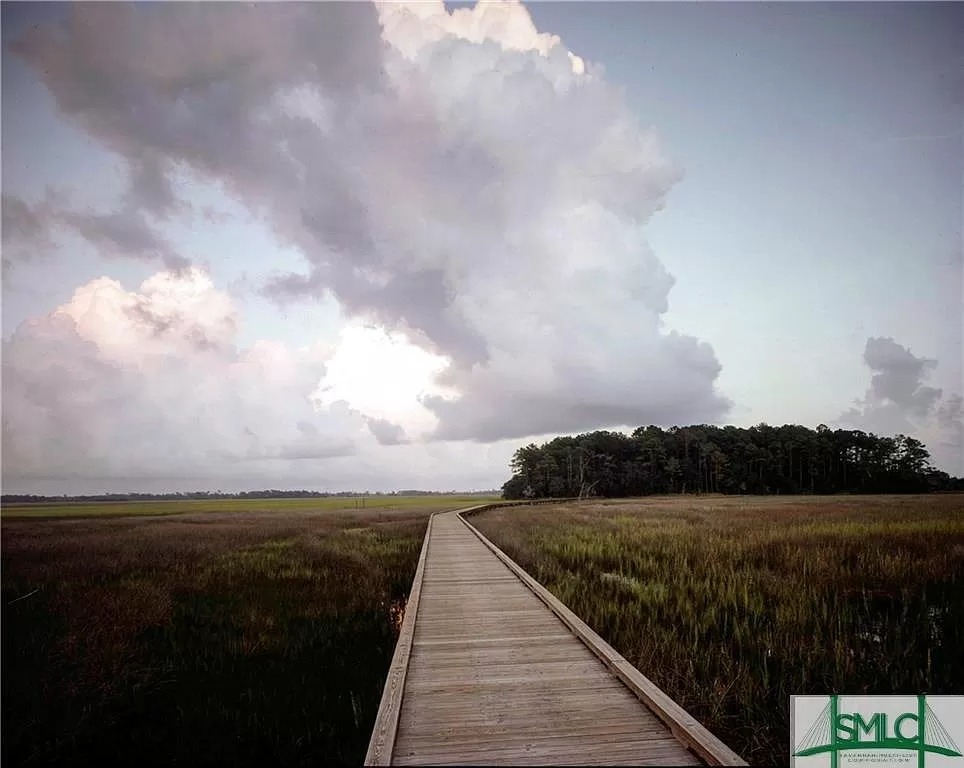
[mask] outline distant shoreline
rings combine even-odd
[[[0,497],[0,504],[35,504],[92,503],[127,503],[139,501],[166,501],[252,499],[315,498],[411,497],[424,496],[498,496],[502,494],[499,489],[464,491],[457,490],[447,491],[434,491],[404,490],[388,492],[348,491],[333,492],[268,490],[232,493],[205,492],[167,493],[154,494],[144,493],[45,496],[32,494],[5,494]]]

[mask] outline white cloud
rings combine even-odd
[[[577,74],[585,73],[585,62],[578,56],[564,49],[558,36],[538,31],[525,7],[516,0],[482,1],[470,8],[462,8],[446,11],[442,0],[433,1],[397,2],[388,1],[376,1],[384,38],[409,59],[415,59],[423,47],[449,36],[472,43],[497,42],[506,50],[525,52],[534,51],[545,57],[557,47],[567,53],[572,71]]]
[[[380,328],[350,325],[341,330],[339,342],[327,364],[326,373],[314,397],[324,406],[341,401],[374,420],[374,428],[386,441],[402,442],[403,436],[408,439],[422,437],[436,425],[437,419],[418,401],[422,396],[431,395],[451,398],[456,394],[434,383],[434,376],[446,368],[447,361],[410,343],[402,334],[389,333]],[[393,431],[389,424],[400,428],[400,432]]]
[[[326,346],[296,350],[275,342],[259,342],[246,349],[236,348],[237,310],[229,296],[215,289],[208,277],[197,269],[180,274],[161,272],[145,281],[138,292],[128,292],[116,281],[104,277],[78,287],[70,301],[48,315],[23,323],[4,346],[3,439],[5,480],[58,473],[118,477],[185,472],[244,472],[237,462],[351,454],[365,422],[341,404],[320,411],[310,397],[323,373]]]
[[[155,273],[134,292],[105,276],[78,287],[66,304],[22,324],[3,347],[3,485],[8,492],[89,493],[110,490],[190,490],[200,488],[235,490],[273,487],[390,490],[401,488],[465,489],[497,487],[503,480],[514,443],[481,446],[449,443],[403,444],[435,421],[414,399],[426,384],[428,391],[445,392],[429,383],[440,362],[398,335],[350,325],[335,345],[319,344],[299,349],[263,339],[241,349],[236,343],[241,308],[200,270]],[[388,417],[362,415],[360,408]]]

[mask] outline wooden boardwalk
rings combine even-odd
[[[435,515],[430,523],[366,760],[367,765],[492,764],[521,764],[745,765],[742,760],[697,723],[475,529],[457,511]]]

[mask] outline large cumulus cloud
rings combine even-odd
[[[297,349],[277,342],[259,341],[245,347],[238,345],[240,310],[231,297],[214,288],[208,275],[196,269],[157,273],[134,291],[107,277],[79,286],[70,300],[52,312],[23,323],[3,345],[3,486],[7,492],[78,493],[212,489],[236,490],[281,487],[327,490],[432,487],[440,489],[493,488],[501,484],[514,443],[488,446],[443,442],[394,448],[406,440],[402,427],[388,419],[368,417],[317,389],[333,353],[326,345]]]
[[[655,133],[643,127],[599,70],[570,53],[555,36],[537,31],[521,4],[499,3],[447,13],[441,3],[366,5],[340,3],[245,6],[213,4],[73,5],[66,23],[32,29],[13,49],[42,76],[62,112],[124,158],[132,168],[128,212],[161,223],[178,209],[168,180],[172,167],[184,167],[218,183],[305,255],[305,272],[278,276],[264,288],[278,300],[333,294],[349,316],[380,325],[451,361],[439,382],[460,396],[422,398],[439,419],[434,438],[487,440],[610,425],[716,420],[729,406],[713,387],[720,369],[711,347],[662,327],[673,279],[645,242],[644,227],[681,175],[665,156]],[[371,421],[384,443],[404,439],[392,426]],[[99,231],[104,237],[128,233],[118,220],[104,220]]]
[[[113,478],[207,474],[245,474],[255,464],[280,460],[318,459],[351,454],[366,425],[342,403],[322,411],[310,397],[324,371],[325,348],[292,349],[277,343],[259,342],[243,350],[236,345],[238,314],[230,297],[214,288],[206,275],[195,269],[180,273],[162,272],[145,281],[138,292],[127,291],[115,280],[102,277],[78,288],[69,302],[48,314],[22,324],[3,347],[3,466],[5,483],[18,484],[33,477],[78,476]]]

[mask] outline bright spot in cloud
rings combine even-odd
[[[380,327],[349,325],[342,330],[335,352],[326,364],[327,371],[315,396],[322,407],[341,400],[347,402],[350,407],[371,418],[388,420],[402,427],[409,438],[425,434],[436,426],[437,418],[419,402],[423,395],[441,396],[447,399],[454,397],[456,393],[435,383],[435,376],[448,367],[448,360],[415,346],[402,333],[390,333]]]

